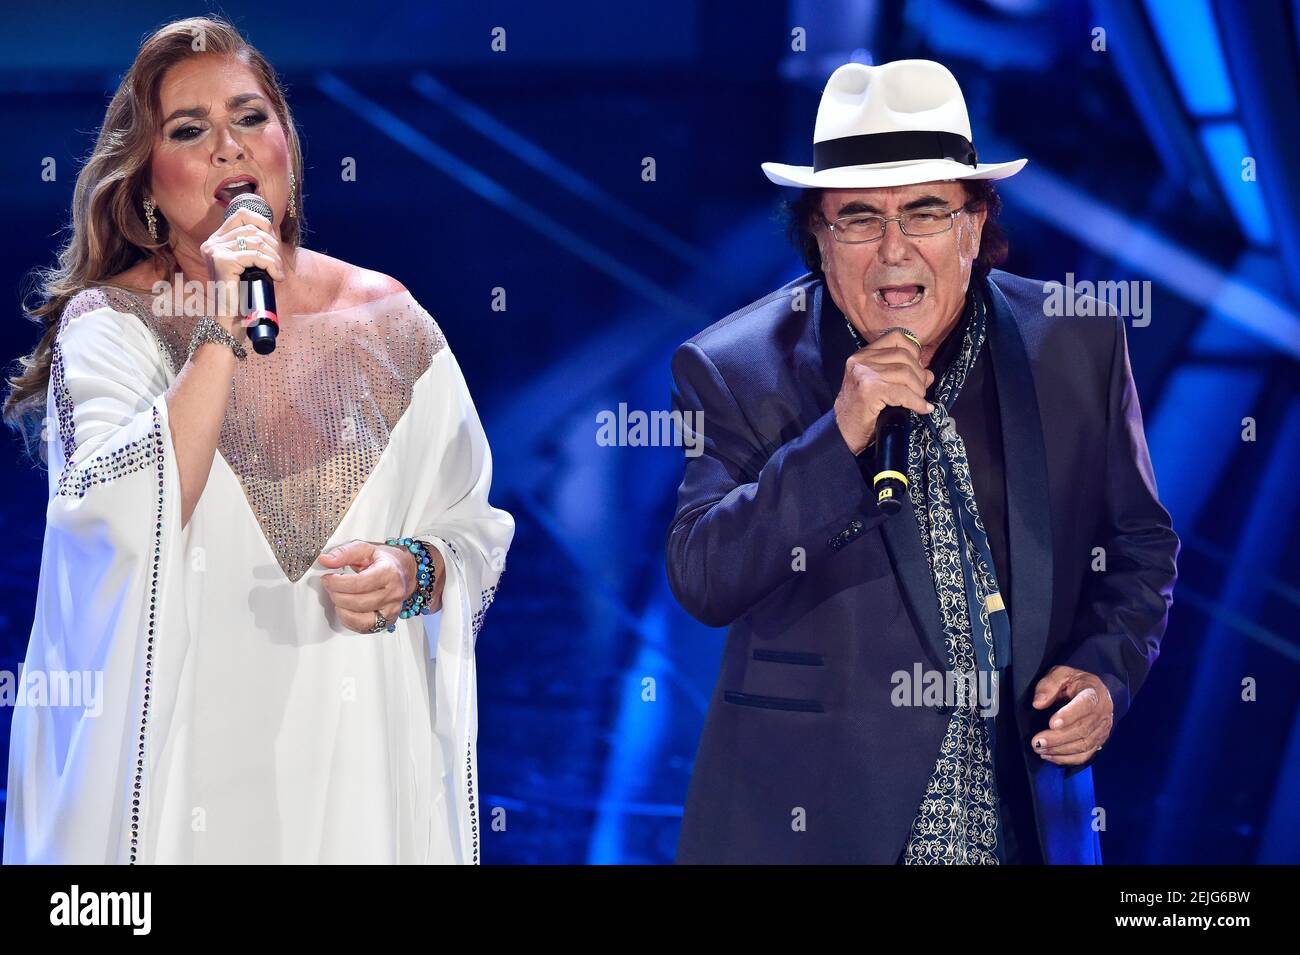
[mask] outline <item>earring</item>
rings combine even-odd
[[[158,239],[157,226],[157,222],[154,214],[157,207],[155,200],[151,197],[146,197],[143,203],[145,218],[149,234],[155,241]]]
[[[290,191],[288,205],[288,217],[292,219],[297,217],[296,204],[296,177],[291,170],[289,175],[290,181]]]

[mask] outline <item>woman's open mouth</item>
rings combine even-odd
[[[223,206],[227,206],[236,196],[247,193],[255,193],[257,189],[257,181],[250,176],[240,176],[238,177],[231,177],[223,181],[214,192],[214,198]]]
[[[891,309],[907,308],[920,304],[927,292],[926,286],[917,284],[891,286],[878,288],[874,294],[879,304],[883,307]]]

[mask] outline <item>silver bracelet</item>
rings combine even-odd
[[[210,341],[228,345],[232,350],[238,359],[243,360],[247,358],[247,352],[234,336],[211,317],[204,317],[196,324],[194,332],[190,342],[187,358],[192,357],[195,350],[202,344]]]

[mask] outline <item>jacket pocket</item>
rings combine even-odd
[[[765,649],[753,649],[752,654],[753,659],[758,661],[819,667],[824,666],[824,655],[815,653]]]
[[[757,695],[735,691],[724,691],[724,701],[731,704],[771,709],[808,712],[824,712],[824,708],[821,703],[815,700]]]

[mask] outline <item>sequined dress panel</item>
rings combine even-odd
[[[218,446],[219,453],[237,477],[273,553],[289,580],[299,580],[316,559],[388,445],[389,436],[409,404],[415,382],[446,343],[439,327],[405,290],[355,308],[292,316],[292,331],[282,335],[270,355],[255,355],[237,363]],[[197,317],[154,315],[152,306],[132,293],[108,291],[111,302],[145,320],[164,345],[174,373],[181,371]]]

